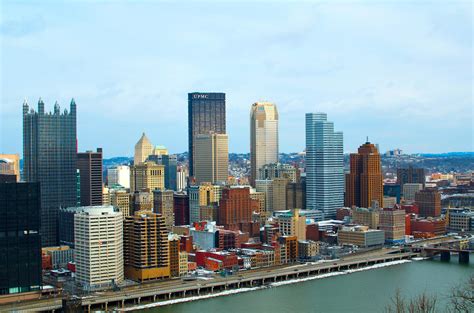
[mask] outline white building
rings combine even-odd
[[[124,278],[123,247],[123,218],[121,212],[116,212],[112,206],[97,206],[81,212],[77,212],[74,217],[75,256],[76,266],[76,281],[82,285],[83,289],[89,290],[109,286],[114,283],[121,283]]]
[[[111,186],[115,184],[119,184],[125,188],[130,188],[130,170],[129,166],[123,165],[121,165],[116,167],[110,168],[107,171],[107,178],[108,186]]]
[[[177,184],[177,191],[182,191],[186,190],[187,184],[187,180],[189,175],[187,169],[183,167],[178,167],[177,172],[176,182]]]

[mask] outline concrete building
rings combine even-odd
[[[76,280],[85,290],[89,290],[121,283],[124,278],[123,247],[123,217],[121,212],[116,212],[112,206],[90,207],[86,210],[82,210],[74,214],[75,260],[76,264]]]
[[[356,245],[363,248],[383,247],[385,240],[385,236],[384,231],[380,230],[370,229],[366,226],[355,226],[353,227],[344,227],[338,231],[338,243],[341,245],[347,244]]]
[[[103,185],[102,162],[102,148],[97,148],[97,152],[88,151],[81,153],[77,153],[77,169],[79,170],[80,180],[80,196],[81,206],[99,206],[103,204],[103,195],[102,191]]]
[[[130,188],[130,167],[125,165],[122,165],[111,168],[110,167],[107,171],[107,185],[110,186],[117,185],[117,184],[122,186],[127,189]]]
[[[153,193],[154,204],[153,209],[154,213],[160,214],[164,217],[167,230],[170,231],[175,224],[174,217],[174,192],[171,190],[154,190]]]
[[[296,183],[298,179],[297,170],[294,166],[288,164],[276,163],[269,163],[271,164],[266,164],[259,168],[258,173],[258,180],[272,180],[278,178],[283,178],[287,180],[292,183]]]
[[[397,198],[395,197],[390,197],[384,196],[383,199],[383,208],[387,208],[394,207],[397,203]]]
[[[311,261],[315,259],[315,258],[319,253],[319,242],[314,241],[310,240],[298,240],[298,256],[299,260],[306,261]]]
[[[165,187],[166,189],[176,191],[177,189],[177,155],[159,154],[160,155],[154,154],[156,155],[150,155],[147,159],[147,161],[152,161],[159,165],[164,165],[164,173]],[[157,153],[156,147],[154,153]],[[164,151],[159,152],[164,154]]]
[[[420,191],[415,194],[415,201],[419,208],[419,215],[425,217],[437,217],[441,215],[441,194],[436,190],[429,189],[425,189]]]
[[[74,250],[72,249],[68,246],[59,246],[55,247],[50,247],[42,248],[42,252],[43,256],[45,254],[51,257],[51,261],[52,267],[53,269],[66,268],[68,263],[74,261]]]
[[[474,232],[474,210],[465,208],[449,208],[447,214],[447,227],[449,231],[454,232]]]
[[[124,189],[121,189],[117,190],[111,190],[110,193],[110,204],[118,209],[119,212],[121,212],[124,218],[131,215],[131,194],[127,191]]]
[[[376,210],[372,208],[355,208],[353,209],[352,210],[352,222],[355,224],[366,226],[370,228],[371,229],[378,229],[379,225],[380,217],[380,210]]]
[[[131,193],[131,198],[130,215],[132,216],[136,213],[134,212],[145,211],[152,211],[154,203],[153,200],[153,193],[148,190],[150,189],[145,189],[141,191],[137,191],[132,194]]]
[[[403,198],[405,202],[406,203],[410,203],[414,201],[415,201],[415,194],[423,189],[423,185],[419,183],[405,183],[403,187]]]
[[[226,104],[225,93],[208,93],[194,92],[188,94],[188,134],[189,172],[189,176],[195,176],[194,170],[195,162],[194,158],[195,150],[195,139],[197,135],[213,133],[218,134],[226,134]]]
[[[371,206],[373,201],[377,201],[379,205],[383,205],[383,178],[381,166],[381,158],[377,147],[368,141],[359,147],[358,152],[350,155],[350,174],[346,174],[346,183],[345,206],[350,207],[354,206],[363,207],[367,207]]]
[[[277,221],[279,228],[279,232],[284,236],[295,236],[298,240],[302,240],[302,241],[306,240],[306,217],[300,214],[300,209],[295,209],[287,213],[281,214],[277,217]]]
[[[189,176],[188,173],[187,169],[182,166],[181,166],[177,168],[177,178],[176,176],[177,184],[176,191],[182,191],[186,190],[187,186],[187,181]]]
[[[152,155],[154,150],[154,146],[153,145],[144,133],[143,133],[141,137],[137,143],[136,143],[134,151],[134,165],[138,165],[141,163],[145,162],[149,155]]]
[[[276,178],[272,180],[272,197],[273,211],[277,211],[286,210],[287,208],[287,200],[286,195],[287,195],[286,191],[287,191],[288,180],[285,178]]]
[[[140,191],[144,189],[148,189],[152,191],[156,189],[164,189],[164,165],[158,165],[153,162],[142,162],[141,164],[133,165],[130,169],[130,188],[131,192]]]
[[[203,184],[188,187],[189,201],[189,205],[190,223],[198,222],[202,220],[200,213],[202,206],[211,206],[211,205],[219,202],[219,192],[215,191],[220,187],[215,186],[210,183],[201,183]]]
[[[260,168],[266,164],[277,163],[279,150],[278,145],[278,112],[275,104],[267,102],[257,102],[252,104],[250,118],[250,148],[251,170],[251,177],[250,182],[255,188],[255,181],[257,178]]]
[[[169,250],[169,259],[170,277],[179,277],[180,275],[180,239],[178,235],[174,234],[169,234],[168,236]]]
[[[343,136],[342,132],[335,132],[333,122],[328,122],[326,113],[306,113],[306,209],[313,210],[319,210],[323,212],[325,218],[335,218],[337,209],[344,206],[344,169],[343,146]]]
[[[166,278],[170,277],[170,260],[168,234],[165,223],[165,219],[161,215],[150,212],[140,211],[142,212],[136,212],[134,216],[126,217],[124,223],[124,254],[125,276],[130,279],[138,281],[143,281]]]
[[[306,186],[305,182],[298,182],[296,183],[288,183],[286,189],[286,209],[289,210],[297,208],[301,208],[302,210],[306,210]]]
[[[273,189],[272,180],[256,180],[255,183],[257,192],[261,192],[265,193],[265,198],[266,212],[270,214],[270,213],[274,211],[273,208]]]
[[[258,212],[262,218],[265,218],[269,216],[267,216],[266,205],[266,194],[263,192],[258,192],[252,189],[250,192],[250,198],[258,201],[259,205],[258,208]]]
[[[379,229],[385,231],[385,241],[390,244],[399,243],[403,243],[405,240],[405,211],[397,206],[393,208],[384,208],[380,213],[380,218]]]
[[[228,177],[228,136],[224,134],[209,133],[211,134],[203,134],[195,136],[194,153],[194,175],[196,183],[208,182],[215,183],[219,183],[226,182]]]
[[[252,213],[258,210],[259,206],[259,201],[255,200],[250,197],[250,187],[238,187],[225,187],[222,191],[222,197],[219,204],[219,225],[223,226],[227,229],[240,229],[243,224],[248,224],[252,222]]]
[[[20,160],[19,154],[0,154],[0,175],[14,175],[16,179],[16,183],[20,181]]]
[[[41,190],[41,238],[43,247],[56,246],[58,242],[57,226],[59,208],[77,205],[78,188],[76,167],[77,151],[76,118],[76,103],[72,98],[69,109],[61,113],[59,105],[56,101],[53,113],[45,113],[44,102],[40,99],[38,103],[38,111],[36,112],[25,102],[23,106],[23,173],[25,182],[39,182]]]
[[[193,239],[193,244],[197,246],[198,249],[205,250],[209,250],[217,247],[218,239],[218,234],[216,224],[214,221],[209,223],[205,223],[203,227],[194,227],[190,228],[190,235]]]

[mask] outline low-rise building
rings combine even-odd
[[[355,226],[351,227],[344,227],[338,231],[338,242],[340,245],[349,244],[358,246],[364,248],[382,247],[385,241],[385,236],[384,231],[380,230],[369,229],[369,227],[365,226]]]

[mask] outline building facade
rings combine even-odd
[[[280,214],[277,219],[280,234],[284,236],[296,236],[298,240],[302,240],[302,241],[306,240],[306,218],[300,214],[300,209],[295,209],[287,213]]]
[[[226,100],[225,93],[205,93],[196,92],[188,94],[188,142],[189,164],[189,175],[194,177],[194,165],[195,139],[197,135],[204,134],[208,134],[211,132],[218,134],[226,134]]]
[[[134,150],[134,165],[138,165],[141,163],[145,162],[145,161],[148,157],[148,156],[153,154],[154,147],[153,145],[144,133],[143,133],[141,137],[137,143],[136,144]]]
[[[283,178],[287,179],[290,183],[296,183],[298,179],[297,178],[297,168],[293,166],[288,164],[274,163],[264,165],[258,169],[258,180],[264,180],[268,179],[272,180],[276,178]]]
[[[335,132],[333,122],[328,122],[326,113],[306,113],[306,209],[313,210],[321,210],[324,214],[325,218],[335,218],[337,209],[344,206],[344,170],[343,147],[343,136],[342,132]]]
[[[133,165],[130,169],[130,188],[131,192],[140,191],[144,189],[148,189],[152,191],[156,189],[164,189],[164,165],[159,165],[153,162],[143,162],[137,165]]]
[[[369,142],[367,142],[358,148],[358,153],[350,154],[350,173],[346,175],[346,185],[345,204],[348,208],[354,206],[361,207],[372,207],[373,201],[377,201],[380,206],[383,205],[383,178],[381,166],[381,160],[379,152],[376,146]]]
[[[413,183],[422,184],[423,188],[425,187],[425,180],[426,182],[425,174],[425,170],[422,168],[414,168],[411,166],[407,168],[398,168],[397,171],[397,184],[401,186],[401,187],[403,191],[403,186],[408,183]]]
[[[415,194],[415,201],[419,208],[419,215],[423,217],[437,217],[441,215],[441,194],[436,190],[429,189],[425,189],[420,191]]]
[[[15,175],[15,179],[18,183],[20,180],[20,156],[17,154],[0,154],[0,175]]]
[[[76,168],[77,150],[76,121],[76,101],[71,100],[69,111],[60,112],[60,107],[56,101],[53,113],[45,113],[44,102],[40,99],[38,103],[38,111],[36,112],[25,102],[23,106],[23,139],[24,179],[28,182],[40,182],[41,194],[41,238],[43,246],[55,246],[58,242],[57,225],[59,208],[77,205],[77,177]]]
[[[89,151],[81,153],[77,153],[77,169],[79,170],[80,180],[80,196],[81,206],[97,206],[103,204],[103,197],[102,190],[103,186],[102,163],[102,149],[98,148],[96,152]]]
[[[208,133],[210,134],[204,134],[196,135],[194,139],[194,154],[193,158],[194,166],[194,174],[195,182],[199,184],[203,182],[219,183],[226,182],[228,177],[228,136],[224,134]]]
[[[116,167],[110,168],[107,171],[107,185],[110,186],[117,185],[117,184],[122,186],[127,189],[130,188],[130,167],[125,165],[121,165]]]
[[[154,204],[153,209],[154,213],[161,214],[165,220],[165,226],[169,232],[175,224],[174,217],[174,194],[173,190],[154,190],[153,193]]]
[[[255,182],[258,178],[259,170],[264,165],[278,162],[278,155],[279,151],[278,142],[278,111],[275,104],[267,102],[257,102],[252,104],[250,118],[250,148],[251,170],[251,177],[250,181],[253,187],[255,186]]]

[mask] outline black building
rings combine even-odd
[[[199,134],[208,134],[210,131],[218,134],[226,134],[226,116],[225,93],[200,93],[196,92],[188,94],[188,135],[189,145],[188,149],[189,153],[189,175],[194,176],[193,166],[194,142],[195,137]]]
[[[14,183],[0,183],[0,295],[13,294],[23,292],[39,291],[42,283],[41,237],[39,232],[40,228],[40,185],[37,183]]]
[[[407,168],[398,168],[397,171],[397,184],[400,185],[401,190],[403,191],[403,188],[404,184],[411,183],[418,183],[423,185],[423,189],[425,186],[425,172],[424,168],[414,168],[411,166]]]
[[[384,196],[392,197],[396,197],[397,201],[397,203],[400,203],[401,199],[401,186],[397,184],[384,184],[383,186]]]
[[[90,151],[79,153],[77,153],[77,169],[79,170],[80,182],[80,200],[81,206],[98,206],[103,204],[103,189],[102,162],[102,149],[98,147],[97,152]]]
[[[23,105],[23,140],[24,162],[24,177],[27,182],[39,182],[41,187],[41,234],[43,246],[53,246],[58,244],[57,226],[58,211],[60,207],[75,206],[77,202],[76,159],[77,148],[76,137],[76,105],[73,99],[70,104],[70,111],[65,110],[61,113],[57,102],[52,113],[44,113],[44,102],[40,99],[38,103],[38,111],[31,110],[26,102]]]

